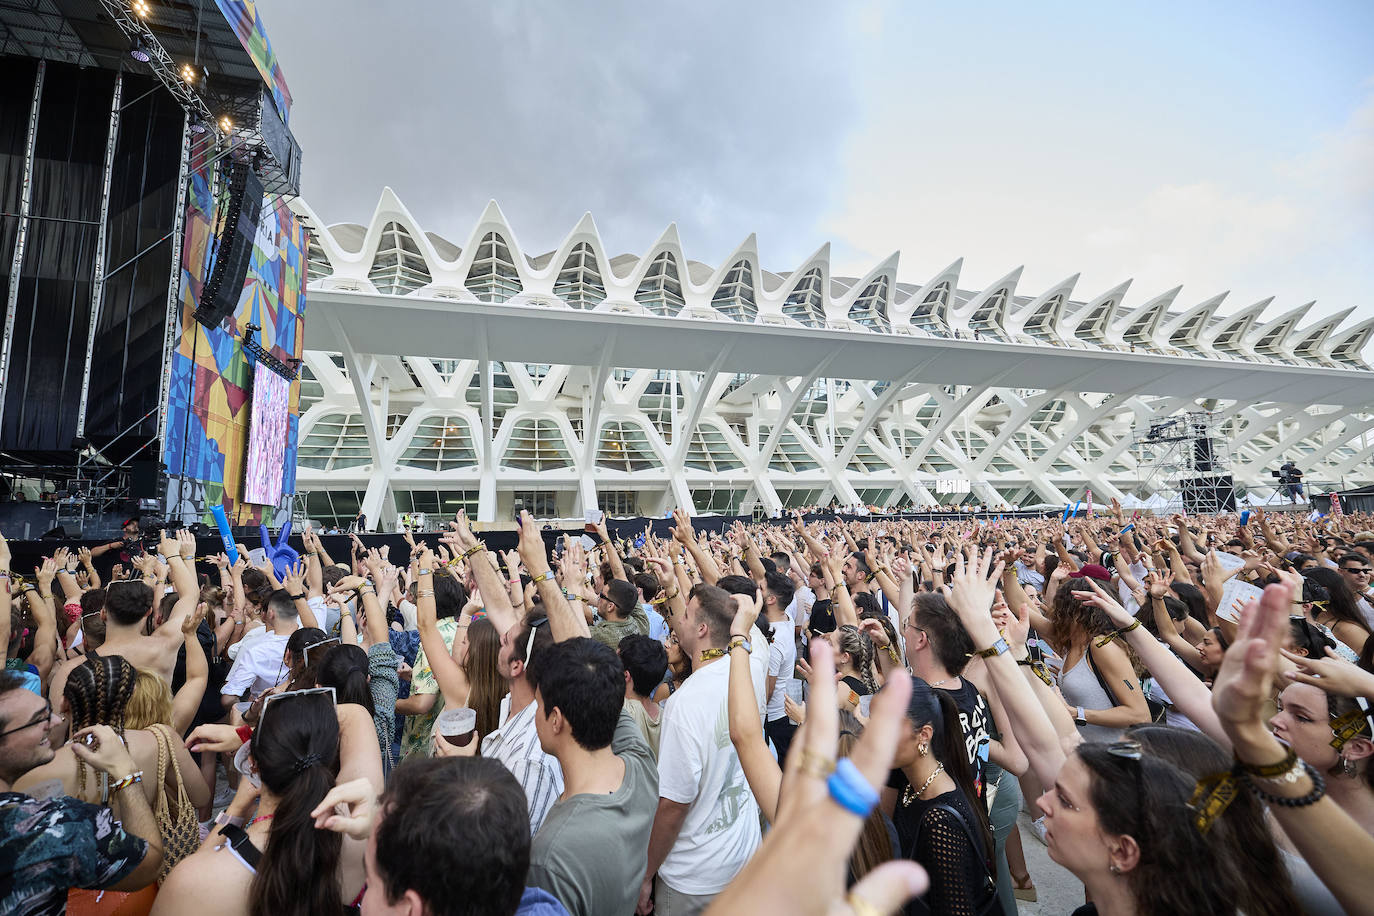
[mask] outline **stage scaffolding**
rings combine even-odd
[[[1136,457],[1139,476],[1139,492],[1160,494],[1167,501],[1161,508],[1168,511],[1208,514],[1235,510],[1235,501],[1228,444],[1220,429],[1220,421],[1211,411],[1191,411],[1184,414],[1150,420],[1146,430],[1137,430],[1132,439],[1132,450]]]

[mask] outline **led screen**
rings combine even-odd
[[[288,433],[290,381],[256,362],[253,383],[250,433],[245,475],[245,501],[250,504],[275,505],[280,501]]]

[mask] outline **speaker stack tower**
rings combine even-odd
[[[203,289],[199,305],[193,315],[196,320],[209,327],[217,327],[234,312],[249,269],[264,192],[263,183],[247,163],[234,163],[230,168],[229,184],[230,196],[223,226],[217,240],[217,250],[211,274]]]

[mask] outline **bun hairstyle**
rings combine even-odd
[[[994,849],[994,841],[986,806],[981,798],[970,761],[956,702],[946,691],[932,688],[924,679],[913,677],[911,698],[908,703],[907,718],[915,732],[927,725],[932,727],[931,751],[962,792],[977,820],[977,824],[969,826],[980,831],[984,855],[991,859]]]
[[[1234,916],[1241,901],[1237,868],[1214,838],[1198,833],[1189,804],[1196,782],[1194,776],[1162,758],[1140,750],[1138,758],[1113,753],[1114,745],[1098,742],[1081,743],[1076,752],[1088,772],[1090,781],[1089,800],[1104,834],[1132,837],[1141,852],[1137,865],[1125,874],[1139,916],[1170,916],[1184,912],[1197,916]]]
[[[252,740],[251,754],[264,790],[278,799],[267,843],[249,891],[249,912],[255,916],[308,916],[343,913],[338,869],[342,848],[342,835],[329,830],[316,830],[311,812],[334,785],[339,766],[339,728],[335,706],[326,694],[311,694],[275,699],[266,706]]]

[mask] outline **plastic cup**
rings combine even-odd
[[[437,733],[445,740],[454,746],[465,747],[471,742],[475,735],[476,721],[476,710],[465,707],[444,709],[437,718]]]

